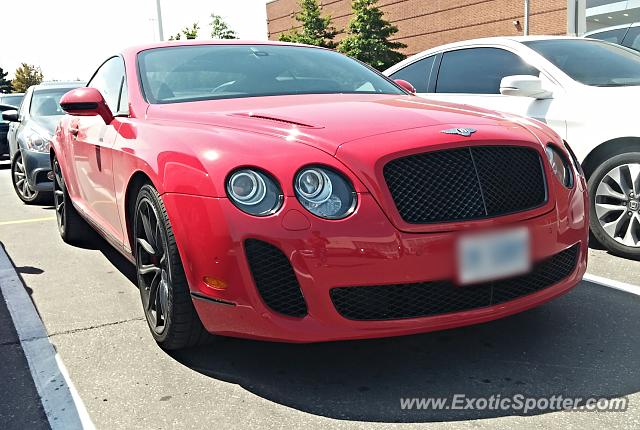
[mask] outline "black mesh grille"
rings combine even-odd
[[[346,318],[354,320],[387,320],[430,316],[485,307],[509,301],[547,288],[566,278],[574,271],[579,250],[579,244],[534,265],[533,270],[528,274],[503,280],[475,285],[459,287],[448,281],[440,281],[409,284],[334,288],[329,291],[334,305],[339,313]]]
[[[297,317],[304,317],[307,313],[307,307],[295,274],[287,257],[276,247],[268,243],[254,239],[247,239],[245,243],[245,250],[253,278],[260,295],[268,306],[275,311],[288,316]]]
[[[546,200],[546,187],[541,159],[537,151],[531,148],[512,146],[484,146],[459,148],[418,154],[393,160],[385,165],[383,171],[384,177],[400,215],[406,222],[416,224],[457,221],[490,217],[531,209],[542,205]]]

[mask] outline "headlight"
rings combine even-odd
[[[50,145],[50,138],[41,135],[35,132],[33,132],[26,136],[25,141],[27,148],[34,151],[41,152],[48,152]]]
[[[570,188],[573,186],[573,177],[570,165],[566,157],[551,145],[549,145],[544,149],[554,174],[557,178],[565,187]]]
[[[283,199],[283,195],[281,190],[277,183],[269,175],[258,170],[245,168],[237,170],[230,175],[227,181],[227,193],[232,202],[241,210],[252,215],[259,216],[266,216],[275,213],[281,206]]]
[[[301,169],[295,177],[294,187],[296,195],[301,204],[309,211],[315,215],[327,219],[340,219],[345,217],[352,213],[355,208],[357,201],[357,196],[353,187],[349,181],[340,174],[328,168],[314,166]]]

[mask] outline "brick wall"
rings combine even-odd
[[[513,22],[518,19],[523,26],[524,0],[379,0],[378,5],[384,13],[386,18],[400,29],[393,37],[407,45],[405,53],[410,55],[435,46],[456,41],[480,37],[523,34],[515,28]],[[559,35],[566,34],[567,22],[567,0],[530,0],[530,34],[542,34]],[[299,26],[293,15],[298,11],[298,0],[275,0],[266,4],[268,21],[269,38],[276,41],[281,34]],[[340,30],[346,28],[351,12],[351,0],[320,0],[324,14],[332,15],[333,25]]]

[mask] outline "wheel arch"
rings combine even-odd
[[[124,222],[126,230],[126,235],[132,254],[134,249],[132,229],[133,230],[132,214],[134,213],[137,196],[140,190],[144,185],[148,184],[155,187],[154,183],[148,175],[142,171],[136,171],[130,178],[126,188],[124,199],[124,206],[125,218]]]
[[[592,150],[583,161],[582,165],[587,181],[593,173],[602,162],[611,157],[625,153],[632,152],[640,152],[640,137],[630,136],[612,139],[602,143]]]

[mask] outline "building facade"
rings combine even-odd
[[[586,22],[586,30],[590,31],[608,27],[640,22],[640,0],[586,0],[586,10],[585,14]]]
[[[392,38],[407,45],[404,53],[410,55],[438,45],[472,38],[509,35],[522,35],[524,30],[524,0],[379,0],[378,5],[385,14],[385,18],[398,27],[399,32]],[[620,25],[640,17],[640,0],[529,0],[529,33],[551,35],[582,34],[586,31],[610,25]],[[294,17],[299,9],[298,0],[274,0],[266,4],[269,38],[276,41],[281,33],[300,27]],[[331,16],[336,29],[342,30],[346,27],[351,15],[351,0],[319,0],[324,14]]]

